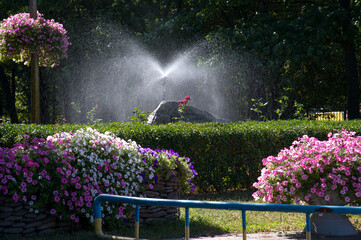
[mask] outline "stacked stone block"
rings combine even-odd
[[[36,214],[32,212],[29,212],[30,207],[28,204],[21,201],[15,202],[10,198],[0,197],[0,238],[5,235],[14,236],[23,236],[41,234],[49,233],[53,233],[57,231],[69,231],[72,227],[70,222],[59,221],[59,219],[44,211],[42,211]]]
[[[80,228],[80,226],[72,224],[71,222],[60,221],[58,217],[55,217],[48,212],[50,211],[42,211],[36,214],[33,212],[29,212],[30,206],[26,203],[21,201],[15,202],[11,198],[0,196],[0,239],[4,236],[12,236],[16,237],[45,234],[61,231],[68,232],[72,230]],[[142,193],[147,197],[153,198],[178,199],[180,194],[180,184],[178,178],[173,177],[166,181],[160,179],[158,183],[154,185],[153,189],[148,189]],[[140,222],[144,223],[161,222],[176,218],[179,214],[179,210],[174,207],[144,206],[141,206],[140,217]]]
[[[174,207],[151,206],[141,205],[140,208],[140,220],[139,218],[140,223],[164,222],[165,221],[179,217],[179,212],[178,208]],[[160,178],[158,182],[154,185],[153,189],[148,189],[143,193],[146,197],[151,198],[174,199],[178,199],[180,195],[180,184],[179,179],[175,177],[172,177],[166,181]]]

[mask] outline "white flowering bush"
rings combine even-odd
[[[349,132],[343,129],[340,133],[328,133],[328,140],[322,141],[306,135],[294,142],[290,148],[281,150],[277,156],[269,156],[263,160],[264,167],[258,180],[253,186],[258,190],[252,196],[257,200],[273,203],[306,203],[317,204],[321,203],[334,205],[343,203],[347,204],[352,202],[361,204],[361,136],[355,136],[355,132]]]
[[[74,133],[70,132],[64,132],[56,134],[45,139],[34,139],[30,141],[29,136],[24,136],[29,142],[16,144],[12,149],[0,148],[0,194],[8,195],[15,201],[26,201],[31,206],[30,211],[37,213],[44,208],[48,209],[51,214],[57,215],[61,219],[70,219],[77,223],[83,219],[93,222],[92,205],[95,197],[103,193],[130,196],[142,196],[141,191],[147,188],[152,188],[158,178],[158,174],[164,174],[164,170],[169,171],[168,176],[164,175],[164,179],[176,173],[181,168],[184,173],[179,177],[186,179],[187,185],[192,185],[191,180],[196,174],[188,159],[179,157],[172,151],[154,151],[141,148],[135,142],[122,140],[109,133],[102,133],[90,128],[78,130]],[[117,219],[124,219],[128,218],[135,206],[125,204],[121,205],[112,204],[105,202],[103,206],[103,217],[105,222],[113,222]]]
[[[141,174],[148,177],[147,181],[152,180],[155,170],[139,157],[138,150],[139,146],[135,142],[127,141],[117,138],[109,133],[102,134],[93,129],[89,128],[85,130],[81,129],[74,133],[64,133],[56,134],[46,139],[56,146],[58,154],[68,158],[70,154],[73,161],[73,172],[67,174],[64,169],[58,169],[62,177],[62,183],[67,183],[72,181],[76,184],[76,179],[81,179],[84,181],[76,185],[80,190],[86,190],[84,194],[94,198],[100,194],[105,193],[117,195],[134,196],[144,187],[142,183],[144,179]],[[110,205],[106,201],[105,206],[108,215],[115,213],[117,218],[125,216],[123,206],[118,209],[114,209],[114,205]],[[93,217],[90,215],[85,215],[88,217]],[[88,186],[85,189],[84,185]]]
[[[29,65],[31,60],[31,54],[33,53],[39,55],[39,66],[52,67],[59,64],[61,59],[67,56],[67,50],[69,45],[71,44],[67,35],[67,31],[63,28],[63,25],[54,21],[54,19],[48,20],[44,19],[43,15],[38,12],[38,16],[35,20],[31,18],[29,13],[20,13],[3,20],[0,24],[0,61],[12,60],[18,63],[23,61],[25,65]]]

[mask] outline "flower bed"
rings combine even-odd
[[[93,129],[89,128],[85,130],[81,129],[74,133],[59,133],[44,139],[36,139],[31,140],[25,136],[28,142],[16,144],[12,149],[0,148],[0,193],[11,198],[15,202],[25,202],[29,207],[28,212],[38,214],[45,210],[51,215],[56,217],[60,220],[69,221],[74,223],[93,222],[92,206],[93,198],[102,193],[132,196],[143,196],[147,189],[152,189],[161,177],[166,181],[173,176],[180,179],[180,185],[184,190],[192,187],[192,179],[196,173],[192,168],[188,158],[182,157],[170,150],[159,150],[143,149],[134,142],[120,139],[109,133],[102,134]],[[110,224],[120,219],[129,219],[134,209],[133,205],[124,205],[104,203],[104,222]]]
[[[264,167],[257,182],[253,186],[258,189],[252,196],[257,200],[273,203],[309,203],[313,204],[323,202],[331,204],[338,204],[343,201],[346,204],[353,202],[354,203],[361,204],[361,136],[355,136],[355,133],[343,130],[338,133],[328,133],[328,140],[322,141],[312,137],[304,136],[294,143],[290,148],[281,150],[277,156],[269,156],[263,160]]]

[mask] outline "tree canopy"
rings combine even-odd
[[[361,50],[361,32],[360,25],[361,1],[357,0],[287,0],[237,0],[233,1],[213,0],[131,0],[38,0],[38,10],[48,19],[54,19],[64,26],[73,45],[69,47],[68,58],[55,68],[41,70],[42,122],[52,123],[64,118],[71,122],[94,121],[94,117],[108,121],[125,121],[124,116],[131,114],[133,108],[126,104],[138,90],[137,86],[145,76],[139,73],[125,74],[128,68],[136,64],[135,55],[159,59],[160,65],[167,65],[180,55],[192,55],[195,66],[207,69],[209,78],[208,85],[214,85],[224,107],[217,113],[233,121],[239,120],[256,119],[261,115],[266,119],[299,117],[300,111],[309,112],[321,109],[347,111],[349,119],[359,118],[360,88],[359,78]],[[10,116],[12,122],[29,120],[29,74],[26,68],[8,61],[0,63],[0,116]],[[28,6],[21,0],[0,0],[0,18],[5,19],[14,14],[29,11]],[[195,95],[204,87],[195,85],[192,90]],[[155,106],[149,104],[149,112]],[[123,115],[115,114],[121,110]],[[122,99],[114,103],[115,98]]]

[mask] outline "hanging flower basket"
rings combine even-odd
[[[280,204],[290,204],[294,203],[298,204],[331,205],[361,204],[361,136],[355,136],[355,133],[342,130],[340,133],[328,133],[328,140],[322,141],[306,135],[294,142],[290,148],[281,150],[277,156],[269,156],[263,160],[264,167],[257,182],[253,185],[257,190],[253,195],[254,199],[266,202]],[[334,235],[332,231],[327,230],[323,231],[328,235]],[[350,233],[343,233],[347,235],[352,235],[357,232],[353,229]],[[333,224],[326,224],[323,226],[332,228]]]
[[[0,24],[0,61],[5,61],[12,60],[17,63],[24,62],[25,65],[29,65],[31,61],[31,54],[37,54],[39,57],[39,66],[52,67],[59,64],[61,59],[67,57],[66,53],[69,45],[71,44],[67,35],[67,31],[63,28],[63,25],[58,23],[53,20],[47,20],[43,18],[43,15],[38,12],[38,16],[36,20],[30,17],[30,13],[20,13],[3,20]]]

